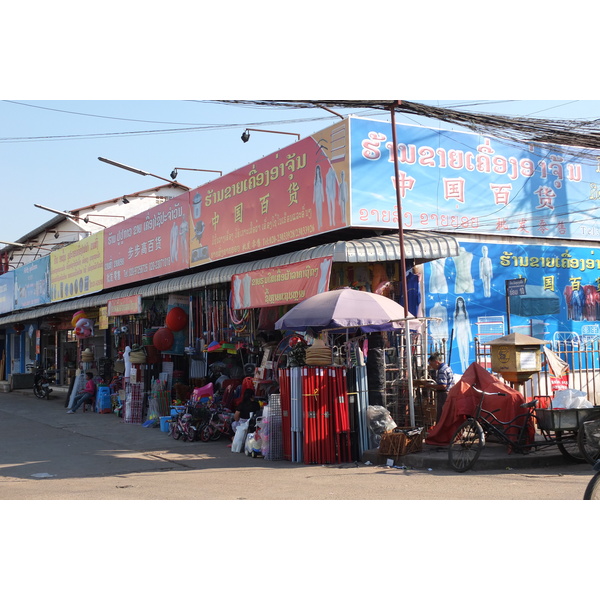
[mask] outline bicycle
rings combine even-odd
[[[194,441],[196,438],[197,430],[193,423],[193,417],[186,409],[186,411],[177,415],[170,423],[170,434],[176,441],[183,437],[183,441]]]
[[[233,438],[233,431],[232,426],[233,412],[225,408],[220,408],[211,411],[211,415],[206,424],[199,429],[198,438],[204,442],[219,440],[222,436]]]
[[[481,396],[473,416],[469,416],[456,430],[451,438],[448,451],[450,468],[458,472],[464,472],[473,467],[485,446],[486,436],[508,447],[509,452],[522,453],[545,446],[556,446],[565,458],[572,460],[582,460],[572,448],[577,448],[578,436],[577,427],[558,428],[552,433],[552,426],[545,423],[540,423],[540,418],[533,410],[539,402],[537,398],[520,405],[525,411],[505,423],[493,415],[501,409],[490,411],[482,407],[485,396],[506,396],[504,392],[486,392],[473,387]],[[544,439],[535,441],[536,426],[541,432]]]

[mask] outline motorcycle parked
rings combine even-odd
[[[38,366],[36,370],[34,378],[33,391],[35,396],[42,399],[48,399],[53,390],[49,385],[55,381],[56,370],[45,370]]]

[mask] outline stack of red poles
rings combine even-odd
[[[351,461],[351,453],[348,402],[344,369],[337,367],[302,367],[303,426],[304,434],[303,454],[305,464],[320,463],[330,464]]]
[[[291,419],[291,400],[290,373],[289,369],[279,369],[279,376],[280,398],[282,414],[283,451],[283,456],[284,460],[292,460]]]
[[[329,375],[332,387],[333,407],[335,437],[338,462],[351,462],[352,458],[351,441],[351,433],[348,396],[347,389],[346,373],[344,369],[333,367],[329,369]]]

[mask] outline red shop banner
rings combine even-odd
[[[234,275],[232,279],[232,307],[236,309],[253,308],[292,304],[296,304],[307,298],[328,290],[332,261],[332,257],[317,258],[284,266],[258,270]]]
[[[163,203],[149,210],[128,218],[121,223],[107,228],[104,233],[104,289],[140,281],[155,277],[169,274],[189,268],[189,197],[187,193]]]
[[[348,197],[346,184],[347,164],[331,155],[330,143],[321,143],[312,137],[308,137],[243,168],[226,175],[190,192],[190,216],[192,223],[190,244],[191,252],[191,266],[239,255],[332,231],[346,226]]]
[[[123,297],[121,298],[109,299],[107,303],[107,312],[108,316],[118,316],[138,314],[142,312],[142,295],[133,295],[131,296]]]

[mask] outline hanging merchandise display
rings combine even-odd
[[[233,296],[230,292],[228,305],[229,309],[229,319],[234,329],[238,334],[246,330],[249,320],[250,310],[248,309],[238,310],[234,309],[232,305]]]
[[[166,327],[170,329],[171,331],[176,332],[180,331],[184,329],[188,323],[188,316],[186,312],[180,307],[176,306],[170,310],[167,314],[165,321]]]
[[[81,361],[84,363],[90,363],[94,361],[94,354],[92,349],[91,348],[87,348],[81,352]]]
[[[162,327],[155,332],[153,338],[153,345],[160,351],[165,351],[169,350],[172,346],[174,342],[174,337],[173,333],[170,329],[166,327]]]
[[[93,321],[87,318],[80,318],[76,323],[75,330],[75,334],[78,339],[83,339],[88,338],[94,335],[93,325]]]
[[[90,337],[94,335],[93,322],[86,314],[82,309],[73,314],[71,321],[71,325],[73,326],[75,335],[79,339],[85,339]]]
[[[129,359],[132,364],[146,364],[146,353],[145,348],[135,343],[131,348],[129,355]]]
[[[72,317],[71,322],[72,327],[75,328],[76,324],[80,319],[87,318],[86,312],[82,310],[78,310],[80,311],[75,312]]]

